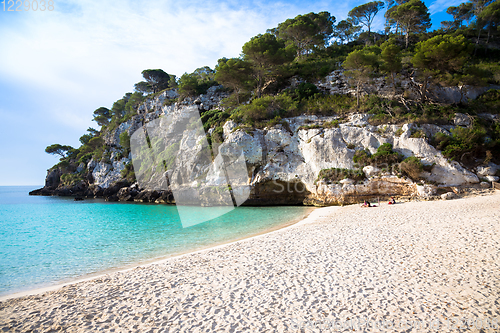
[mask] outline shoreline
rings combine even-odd
[[[300,225],[305,221],[317,210],[331,207],[309,207],[308,211],[301,217],[296,218],[281,225],[272,227],[263,231],[251,235],[238,238],[230,241],[219,243],[192,251],[188,251],[144,260],[134,263],[114,268],[107,269],[97,273],[93,273],[77,278],[59,282],[53,285],[16,292],[3,295],[0,295],[0,302],[4,302],[13,299],[42,294],[47,292],[59,290],[64,287],[96,279],[102,278],[114,273],[121,273],[131,271],[135,269],[168,262],[170,260],[184,257],[193,254],[201,253],[217,249],[240,242],[264,236],[265,235],[281,231],[291,227]],[[334,208],[340,208],[338,205]]]

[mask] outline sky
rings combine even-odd
[[[114,1],[102,0],[62,0],[46,1],[38,0],[39,10],[13,7],[22,11],[10,12],[0,3],[0,186],[19,185],[43,186],[47,170],[59,161],[57,157],[43,152],[48,145],[56,143],[78,147],[80,137],[90,127],[99,128],[92,118],[93,111],[102,106],[110,108],[114,102],[133,89],[134,84],[142,80],[141,72],[145,69],[158,68],[178,76],[204,66],[214,67],[220,57],[239,57],[242,45],[254,36],[276,26],[288,18],[311,12],[329,11],[339,21],[346,18],[349,10],[368,1],[349,0],[341,1],[268,1],[236,0],[181,1],[135,0]],[[452,19],[445,11],[450,6],[460,4],[461,0],[424,0],[430,11],[434,30],[439,27],[441,21]],[[374,22],[372,31],[383,30],[383,13],[379,13]]]

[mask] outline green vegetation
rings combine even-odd
[[[362,170],[358,169],[358,170],[345,169],[339,168],[332,168],[328,169],[321,169],[318,175],[317,181],[324,180],[328,184],[335,183],[343,179],[347,179],[347,178],[351,179],[355,181],[359,181],[364,180],[365,176]]]
[[[297,129],[303,129],[307,130],[310,129],[315,129],[334,128],[338,128],[339,126],[340,121],[336,119],[329,122],[325,122],[320,125],[315,124],[311,125],[305,125],[301,126]]]
[[[462,35],[455,36],[447,35],[439,35],[430,39],[418,43],[412,60],[414,67],[418,69],[423,82],[421,90],[421,97],[424,102],[426,98],[427,86],[431,79],[437,80],[444,79],[446,74],[449,78],[462,68],[468,59],[473,47]]]
[[[351,10],[348,15],[355,24],[359,24],[365,26],[368,30],[368,38],[370,38],[371,29],[371,25],[375,17],[380,10],[384,8],[384,3],[381,1],[375,1],[366,3],[356,7]]]
[[[385,143],[379,146],[376,153],[372,155],[368,150],[357,150],[353,157],[353,161],[357,167],[362,168],[365,166],[371,165],[376,166],[380,168],[387,168],[392,166],[402,161],[403,157],[400,153],[394,152],[392,144]]]
[[[344,44],[345,41],[349,42],[356,39],[358,36],[361,29],[361,27],[356,25],[355,24],[352,19],[346,19],[348,20],[343,20],[338,23],[335,27],[333,36],[337,38],[340,42],[340,44]]]
[[[432,139],[431,143],[438,149],[442,150],[443,155],[451,160],[455,160],[469,166],[480,164],[477,162],[486,162],[491,161],[492,156],[499,156],[500,150],[500,125],[496,124],[492,126],[486,126],[485,121],[481,121],[476,119],[473,126],[468,128],[458,127],[451,131],[451,136],[441,133],[437,133]]]
[[[207,92],[207,89],[218,84],[214,79],[215,73],[210,67],[206,66],[201,68],[196,69],[193,73],[188,74],[188,73],[183,74],[179,80],[178,85],[180,99],[187,97],[194,97]]]
[[[124,166],[126,167],[121,171],[121,176],[131,183],[135,182],[136,180],[135,174],[132,163],[128,163]]]
[[[285,46],[285,41],[277,38],[274,34],[266,33],[266,34],[255,36],[248,42],[244,44],[242,49],[243,55],[243,59],[251,64],[253,69],[253,75],[255,82],[257,97],[261,97],[263,90],[270,84],[276,81],[280,75],[280,67],[283,63],[290,62],[294,56],[294,50],[292,45]]]
[[[393,148],[392,144],[386,143],[385,143],[378,147],[378,148],[376,153],[371,156],[371,161],[375,163],[377,165],[385,165],[390,166],[394,164],[398,163],[403,159],[402,155],[396,152],[394,152],[392,148]]]
[[[94,116],[93,120],[96,121],[99,126],[104,126],[108,125],[111,118],[111,115],[110,110],[104,107],[100,107],[93,112]]]
[[[119,137],[120,145],[126,150],[130,150],[130,137],[128,133],[128,132],[125,131],[119,135]]]
[[[240,94],[251,88],[252,82],[252,73],[251,64],[248,62],[238,58],[227,59],[227,58],[218,59],[218,64],[216,68],[215,80],[221,84],[233,90],[238,104],[240,103]]]
[[[49,145],[51,146],[46,147],[45,152],[49,154],[57,155],[61,156],[62,159],[66,158],[71,150],[73,150],[73,147],[65,145],[55,144]]]
[[[366,166],[371,164],[371,153],[366,149],[362,150],[358,150],[354,153],[353,160],[353,161],[357,167],[362,168]]]
[[[396,76],[401,72],[402,68],[401,55],[401,51],[400,47],[396,45],[395,39],[391,38],[385,42],[381,45],[381,50],[380,57],[381,65],[380,69],[385,73],[390,75],[390,80],[393,86],[394,92],[395,94],[396,90]]]
[[[405,36],[405,45],[407,49],[409,45],[410,34],[419,33],[424,33],[431,25],[430,14],[424,2],[420,0],[411,0],[393,7],[389,14],[389,17],[395,25],[403,31]]]
[[[134,85],[136,91],[141,93],[156,93],[165,89],[170,88],[175,86],[175,76],[167,73],[160,69],[147,69],[147,70],[142,71],[143,78],[147,81],[142,81]]]
[[[62,184],[66,186],[72,186],[77,184],[83,181],[83,177],[82,174],[76,173],[77,174],[71,173],[64,173],[66,174],[62,174],[60,179]]]
[[[413,132],[410,136],[410,138],[426,138],[426,137],[425,133],[421,130],[417,130]]]
[[[406,175],[413,180],[419,180],[419,176],[424,169],[424,167],[421,161],[417,158],[413,156],[410,156],[402,161],[399,165],[402,172],[402,173]]]
[[[309,54],[318,49],[324,49],[333,32],[333,25],[336,19],[334,16],[327,12],[320,12],[319,14],[311,13],[304,15],[299,15],[292,19],[289,19],[284,22],[279,24],[277,28],[268,31],[273,34],[278,38],[284,41],[287,46],[290,46],[296,49],[296,55],[298,59]]]
[[[370,49],[366,48],[362,50],[356,50],[350,53],[347,57],[344,63],[344,68],[348,70],[345,73],[349,79],[352,84],[356,87],[356,95],[357,107],[359,107],[360,89],[363,83],[367,83],[369,79],[372,75],[377,65],[377,55]]]

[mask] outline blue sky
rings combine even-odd
[[[2,126],[0,133],[0,185],[42,185],[48,168],[58,162],[58,158],[44,153],[45,146],[56,143],[79,146],[79,137],[90,127],[98,128],[91,120],[93,111],[101,106],[111,107],[113,102],[132,90],[134,83],[141,81],[141,70],[149,68],[159,68],[178,76],[206,65],[213,68],[220,57],[238,57],[242,45],[252,37],[291,17],[310,12],[329,11],[339,21],[346,18],[349,10],[368,1],[279,1],[275,2],[230,0],[214,1],[155,1],[59,0],[53,0],[54,10],[9,12],[0,7],[0,118]],[[449,18],[445,12],[447,7],[463,2],[454,0],[424,0],[432,15],[433,28],[438,28],[441,21]],[[383,29],[383,12],[375,20],[373,31]]]

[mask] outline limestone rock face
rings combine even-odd
[[[353,114],[344,119],[333,116],[327,117],[307,115],[283,119],[284,123],[261,129],[244,129],[231,119],[223,125],[223,142],[219,145],[213,143],[211,152],[206,142],[204,131],[198,131],[193,127],[186,126],[188,110],[195,109],[200,112],[219,106],[220,102],[228,94],[213,86],[207,94],[179,102],[177,90],[168,90],[157,96],[149,99],[138,108],[136,115],[105,135],[104,139],[108,147],[100,160],[91,159],[86,165],[81,165],[80,171],[85,173],[87,184],[78,184],[88,196],[108,196],[110,200],[174,203],[174,196],[170,181],[180,179],[187,189],[195,189],[202,195],[201,204],[205,203],[207,195],[223,201],[224,193],[228,191],[227,180],[217,158],[235,162],[243,152],[247,175],[237,184],[231,184],[233,194],[243,190],[232,185],[249,186],[250,195],[245,205],[294,204],[328,205],[360,202],[369,197],[400,195],[428,197],[436,194],[437,186],[460,186],[480,183],[478,176],[458,163],[448,161],[439,151],[429,144],[428,139],[438,133],[450,134],[451,126],[405,124],[372,126],[369,122],[370,114]],[[150,129],[157,122],[168,122],[168,126],[163,127],[155,134],[155,138],[167,142],[180,137],[178,144],[179,149],[166,164],[157,163],[141,183],[142,188],[123,181],[122,172],[132,160],[132,154],[126,156],[120,144],[120,135],[125,132],[130,136],[143,126]],[[346,179],[333,183],[327,183],[317,178],[320,170],[333,168],[354,169],[353,157],[356,151],[366,149],[373,154],[384,143],[392,143],[393,149],[405,157],[416,156],[428,168],[421,174],[424,183],[417,184],[386,165],[372,165],[362,170],[367,178],[363,182]],[[345,81],[342,71],[335,71],[320,87],[333,93],[351,93]],[[480,177],[495,179],[498,166],[490,164],[475,170]],[[59,186],[60,170],[52,170],[47,176],[45,189],[55,189]],[[456,114],[455,126],[468,126],[468,116]],[[372,89],[380,89],[388,94],[393,90],[379,79]],[[336,119],[340,121],[337,127],[331,127],[331,122]],[[412,85],[411,80],[404,84]]]
[[[488,181],[493,182],[498,182],[500,178],[500,177],[496,176],[487,176],[485,177]]]
[[[105,143],[112,147],[118,148],[122,148],[120,141],[120,135],[126,131],[129,136],[135,131],[142,126],[142,117],[138,116],[134,116],[132,119],[120,124],[116,129],[112,131],[107,133],[104,138]]]
[[[245,204],[283,204],[304,203],[321,205],[356,202],[367,196],[388,195],[413,195],[428,196],[436,194],[436,187],[428,185],[417,185],[409,179],[397,177],[381,170],[384,166],[370,166],[363,170],[369,179],[362,183],[357,183],[351,180],[342,181],[338,184],[325,184],[316,180],[321,169],[336,168],[354,169],[353,157],[356,150],[368,149],[372,154],[384,143],[391,143],[395,150],[406,157],[416,156],[426,165],[432,166],[431,171],[422,173],[425,180],[448,186],[455,186],[479,183],[479,178],[456,162],[449,162],[440,152],[430,145],[425,137],[412,137],[413,133],[420,131],[427,136],[431,136],[438,132],[448,133],[446,129],[436,125],[420,125],[406,124],[402,126],[392,125],[372,126],[367,122],[369,115],[357,114],[350,117],[336,128],[320,128],[323,123],[332,121],[334,117],[303,116],[286,119],[288,126],[280,124],[270,128],[256,129],[249,132],[235,128],[239,125],[229,120],[224,126],[224,142],[216,148],[215,155],[222,154],[230,160],[235,160],[243,150],[248,170],[248,183],[251,188],[250,197]],[[150,190],[166,190],[165,178],[183,177],[189,185],[200,189],[200,193],[206,193],[206,186],[225,186],[225,179],[220,177],[211,160],[200,160],[199,155],[203,148],[200,142],[200,133],[187,131],[180,145],[184,154],[177,156],[177,166],[153,181]],[[98,163],[93,172],[95,183],[104,188],[119,178],[119,172],[123,168],[123,164],[114,165]],[[176,106],[168,110],[168,116],[175,120],[183,117],[185,106]],[[183,165],[194,165],[195,168],[187,173]],[[320,127],[308,129],[304,126],[313,124]],[[165,139],[170,135],[169,128],[163,134]]]
[[[436,186],[417,186],[410,180],[388,175],[380,175],[380,169],[376,166],[365,167],[364,171],[370,179],[361,184],[355,184],[351,181],[344,181],[337,185],[316,183],[318,173],[321,169],[334,168],[354,169],[353,157],[355,150],[366,149],[374,153],[381,144],[392,143],[395,150],[406,156],[416,156],[428,165],[434,165],[430,173],[424,174],[427,180],[447,185],[461,185],[479,183],[477,176],[456,163],[451,163],[444,158],[441,153],[429,144],[425,138],[414,138],[410,135],[417,130],[432,133],[446,130],[434,125],[418,127],[406,124],[400,128],[394,125],[386,126],[371,126],[366,122],[368,115],[355,115],[337,128],[324,128],[303,129],[299,126],[308,123],[320,124],[331,119],[298,117],[284,120],[290,124],[291,133],[281,125],[254,131],[250,134],[240,130],[226,132],[226,138],[219,150],[229,149],[233,145],[244,147],[246,161],[249,166],[249,185],[262,188],[262,184],[279,182],[292,185],[303,184],[307,193],[305,201],[314,204],[333,204],[359,200],[362,196],[379,195],[416,195],[429,196],[435,194]],[[297,190],[291,190],[289,194],[297,196]],[[399,137],[395,134],[399,129],[403,130]]]
[[[500,168],[500,166],[497,165],[493,163],[490,163],[486,166],[479,166],[477,169],[477,175],[481,177],[492,176],[494,176],[496,173]]]
[[[365,166],[363,169],[363,171],[366,177],[369,178],[380,173],[381,170],[379,168],[369,165],[371,166]]]
[[[92,174],[94,181],[94,185],[97,185],[102,188],[105,189],[111,186],[115,182],[121,179],[121,171],[125,169],[125,165],[131,161],[127,158],[123,158],[118,161],[113,161],[112,163],[98,162],[93,170]]]
[[[230,120],[223,125],[223,137],[226,138],[238,125],[234,121]]]
[[[429,185],[425,184],[427,185],[418,185],[416,186],[418,195],[422,197],[429,197],[437,194],[437,187],[433,185]]]
[[[366,198],[379,196],[384,197],[395,195],[411,196],[416,194],[416,186],[411,180],[395,177],[397,176],[383,176],[370,179],[362,183],[354,184],[351,182],[339,182],[339,184],[326,184],[322,181],[318,182],[316,192],[309,196],[305,203],[322,206],[325,205],[334,205],[358,203]]]
[[[471,119],[468,115],[460,113],[456,113],[453,121],[454,121],[455,126],[460,126],[467,127],[471,125]]]

